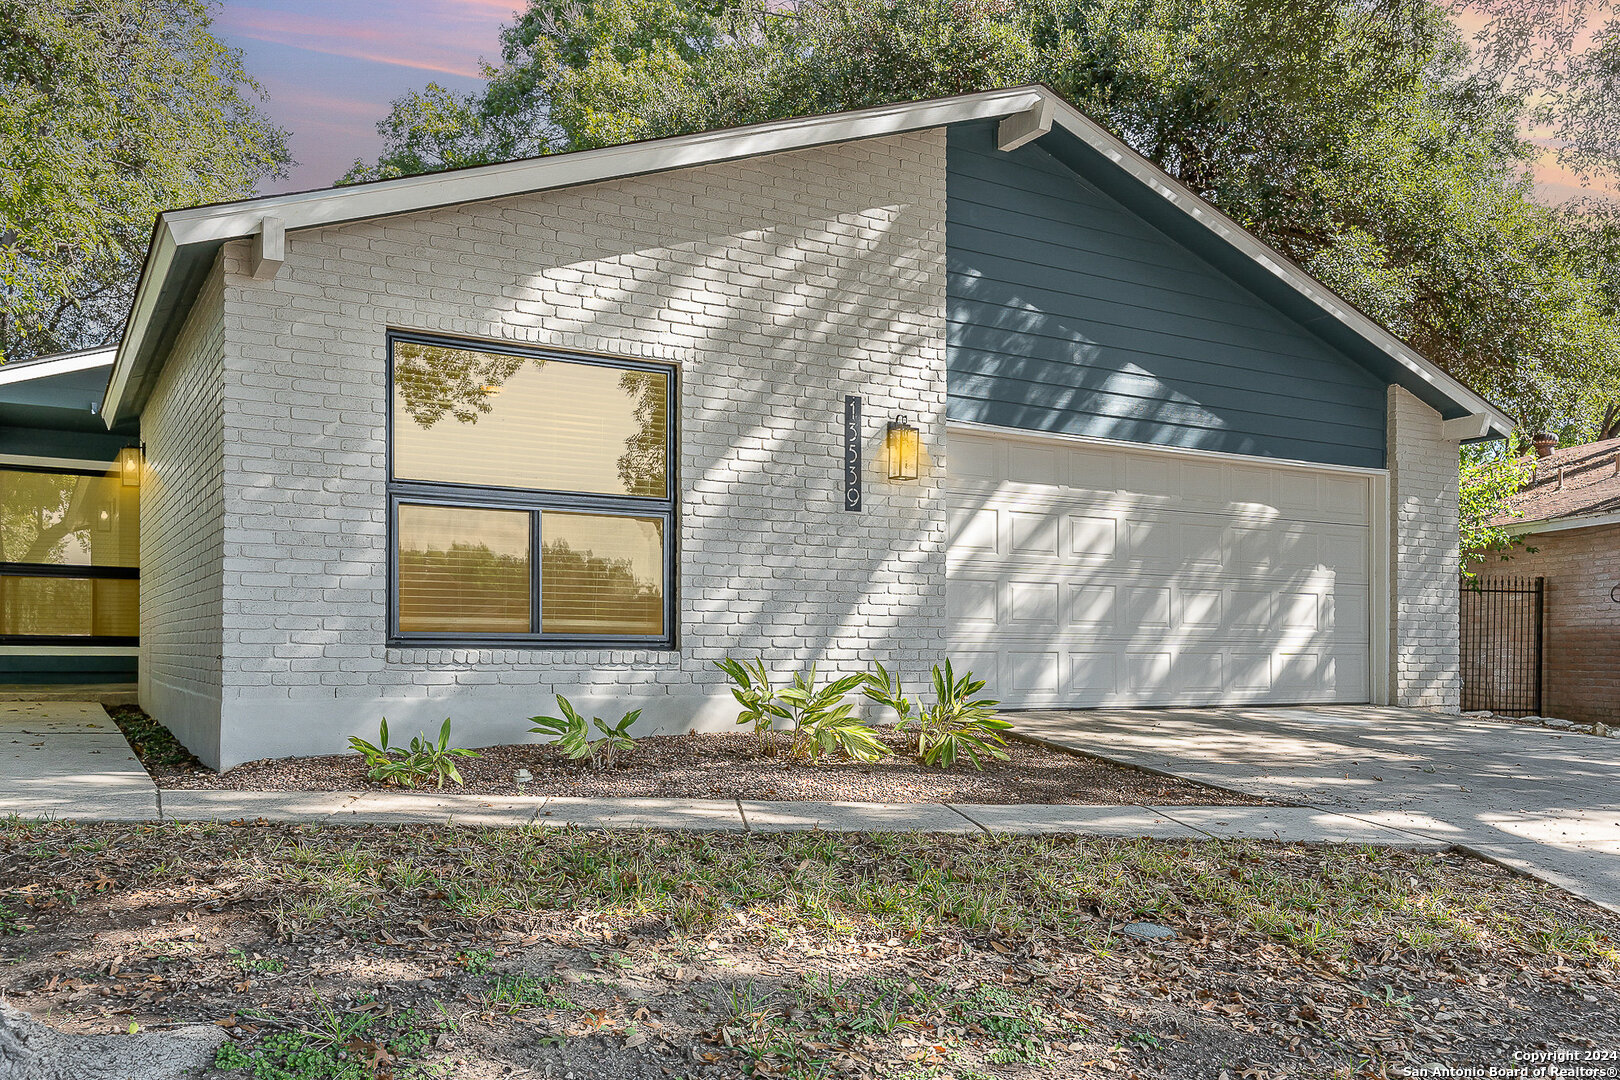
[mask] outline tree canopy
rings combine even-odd
[[[0,361],[102,344],[118,337],[156,216],[165,209],[244,197],[265,177],[283,175],[289,160],[285,136],[258,108],[262,93],[236,54],[210,34],[210,6],[203,0],[0,0],[0,337]]]
[[[1532,147],[1519,132],[1552,95],[1549,70],[1513,48],[1544,24],[1512,20],[1543,0],[1483,0],[1494,19],[1472,44],[1435,0],[803,0],[790,9],[749,0],[533,0],[502,34],[502,54],[478,92],[460,96],[435,85],[401,99],[379,125],[386,147],[376,163],[355,163],[350,182],[1033,81],[1047,82],[1172,174],[1389,326],[1421,351],[1522,418],[1527,426],[1581,436],[1620,383],[1616,243],[1600,217],[1541,206],[1532,197]],[[1595,103],[1609,93],[1603,38],[1587,54],[1568,51],[1557,88],[1584,166],[1598,172],[1620,160]]]

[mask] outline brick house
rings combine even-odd
[[[1544,578],[1543,653],[1543,714],[1579,722],[1620,723],[1620,438],[1559,450],[1536,462],[1535,478],[1511,501],[1511,513],[1495,522],[1518,536],[1523,545],[1470,567],[1481,579]]]
[[[604,713],[643,707],[645,732],[726,726],[733,711],[714,659],[763,654],[780,673],[814,660],[823,672],[861,670],[876,658],[915,677],[945,656],[986,676],[1008,707],[1339,702],[1457,707],[1456,466],[1458,442],[1505,434],[1511,420],[1045,89],[1024,87],[162,214],[126,330],[93,411],[135,460],[139,502],[139,686],[142,703],[209,764],[336,750],[384,716],[405,733],[452,716],[464,744],[514,741],[557,692]]]

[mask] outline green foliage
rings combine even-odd
[[[1467,576],[1473,576],[1469,568],[1475,563],[1493,554],[1506,553],[1523,541],[1492,521],[1514,516],[1509,501],[1531,478],[1534,468],[1532,459],[1516,455],[1500,447],[1479,450],[1464,446],[1460,464],[1459,514],[1461,538],[1460,551],[1462,572]]]
[[[338,1011],[317,998],[317,1017],[314,1025],[276,1033],[249,1044],[226,1042],[216,1053],[214,1067],[224,1072],[246,1071],[255,1080],[372,1080],[381,1074],[401,1079],[439,1075],[438,1069],[415,1061],[426,1053],[438,1024],[424,1028],[416,1012],[409,1009],[386,1021],[372,1009]],[[265,1016],[283,1027],[286,1021]]]
[[[853,704],[847,700],[848,695],[864,683],[865,675],[847,676],[816,688],[816,667],[813,663],[806,671],[795,675],[792,685],[777,692],[776,699],[784,711],[792,734],[790,753],[797,758],[809,760],[831,751],[856,761],[872,761],[886,756],[887,750],[877,738],[874,729],[852,716]]]
[[[187,772],[204,768],[197,758],[179,742],[167,728],[135,705],[109,706],[107,711],[129,743],[141,762],[149,771],[172,770]]]
[[[555,152],[1032,81],[1047,82],[1162,167],[1529,425],[1573,433],[1589,430],[1593,401],[1620,388],[1615,223],[1599,215],[1557,212],[1533,202],[1529,170],[1539,150],[1519,133],[1533,110],[1553,98],[1480,73],[1478,56],[1436,0],[807,0],[787,14],[749,0],[533,0],[502,34],[502,56],[481,92],[454,99],[436,86],[400,101],[382,125],[385,153],[350,177],[397,175],[459,163]],[[1591,112],[1615,80],[1603,48],[1570,69],[1556,100]]]
[[[520,975],[502,975],[494,977],[485,998],[492,1007],[511,1014],[532,1009],[555,1009],[568,1008],[572,1004],[567,997],[553,990],[558,980],[551,977]]]
[[[776,719],[787,719],[787,714],[777,701],[777,690],[773,688],[761,657],[746,665],[729,657],[714,662],[733,680],[732,694],[740,706],[736,721],[739,726],[751,726],[763,754],[772,750],[772,728]]]
[[[558,695],[557,700],[562,717],[546,716],[531,717],[531,732],[551,736],[557,740],[558,748],[572,761],[588,760],[590,769],[611,768],[633,748],[634,740],[629,731],[641,714],[641,709],[631,711],[612,724],[596,716],[587,721],[564,696]],[[593,725],[602,737],[593,741],[590,732]]]
[[[240,53],[225,46],[211,34],[211,5],[201,0],[0,0],[0,361],[115,341],[159,210],[245,197],[263,178],[285,174],[288,137],[260,111],[261,88],[244,69]]]
[[[4,903],[0,903],[0,937],[20,935],[31,929],[22,919],[20,914]]]
[[[934,703],[924,708],[905,695],[897,674],[892,675],[880,661],[875,672],[866,676],[863,692],[869,699],[896,712],[896,729],[917,728],[917,757],[928,765],[950,768],[964,755],[979,769],[983,768],[983,758],[1006,760],[1005,741],[1001,734],[1012,725],[994,716],[997,701],[977,697],[987,684],[966,672],[958,679],[948,659],[942,669],[937,664],[932,670]]]
[[[440,790],[446,778],[461,786],[463,780],[456,765],[456,758],[480,756],[475,750],[449,746],[451,721],[448,717],[442,726],[437,743],[420,734],[412,739],[408,747],[390,746],[387,720],[381,720],[379,743],[373,744],[356,736],[349,739],[350,747],[365,757],[368,778],[374,782],[412,788],[431,779]]]
[[[791,687],[773,688],[761,657],[747,665],[729,658],[715,662],[733,680],[732,694],[739,704],[738,725],[752,726],[764,753],[772,750],[771,736],[775,721],[782,720],[790,734],[789,753],[798,759],[811,760],[825,753],[837,753],[853,760],[872,761],[888,754],[871,727],[852,716],[853,704],[845,699],[866,681],[863,675],[848,676],[817,688],[815,664],[795,675]]]

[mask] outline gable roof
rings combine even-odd
[[[1620,437],[1558,450],[1546,458],[1535,461],[1535,478],[1508,501],[1512,513],[1493,519],[1492,523],[1516,534],[1585,527],[1620,522]]]
[[[786,120],[342,187],[164,212],[157,221],[101,411],[109,426],[139,414],[160,365],[220,247],[232,240],[263,236],[267,253],[280,243],[285,230],[313,228],[863,139],[930,129],[968,121],[1000,119],[1000,147],[1006,151],[1036,140],[1126,205],[1388,381],[1404,386],[1448,420],[1461,420],[1470,440],[1508,434],[1513,420],[1119,140],[1048,87],[1028,86]]]

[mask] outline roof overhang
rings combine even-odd
[[[1261,291],[1290,302],[1306,315],[1311,328],[1333,342],[1351,342],[1449,420],[1475,416],[1483,437],[1508,434],[1515,425],[1509,416],[1449,376],[1289,260],[1260,241],[1045,86],[1029,86],[801,118],[349,186],[166,212],[159,215],[101,411],[109,426],[139,414],[159,366],[220,248],[229,241],[265,235],[269,252],[284,233],[845,142],[923,130],[975,120],[1001,119],[1001,144],[1009,150],[1039,139],[1044,147],[1056,128],[1098,162],[1111,166],[1113,194],[1124,191],[1135,209],[1147,207],[1156,223],[1168,222],[1184,238],[1190,231],[1236,266],[1259,268]]]
[[[117,351],[115,347],[100,348],[47,356],[25,361],[15,361],[0,366],[0,387],[34,381],[61,375],[100,368],[110,368],[115,362]]]
[[[1504,532],[1514,536],[1524,536],[1612,525],[1620,525],[1620,512],[1611,511],[1602,513],[1578,515],[1529,521],[1515,521],[1501,526]]]

